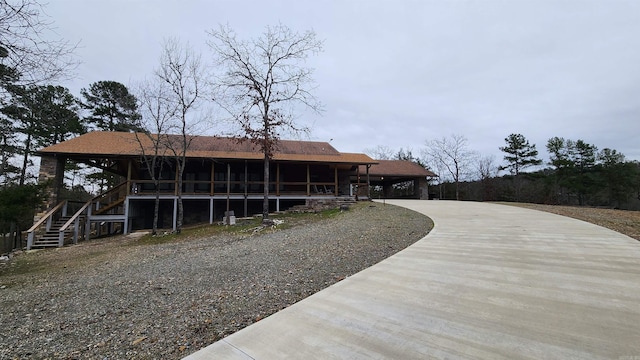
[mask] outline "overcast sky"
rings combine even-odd
[[[381,144],[393,149],[410,148],[417,154],[428,139],[459,134],[468,137],[470,148],[486,155],[494,154],[499,163],[503,156],[498,149],[510,133],[521,133],[537,146],[546,162],[545,143],[552,136],[584,140],[601,148],[615,148],[631,159],[640,160],[640,0],[565,1],[557,0],[395,1],[299,1],[81,0],[53,0],[45,7],[60,35],[68,40],[81,42],[77,54],[82,62],[76,79],[63,84],[79,97],[81,88],[99,80],[115,80],[129,86],[149,75],[157,65],[163,38],[176,37],[210,57],[206,31],[227,23],[242,37],[258,37],[267,25],[280,23],[301,32],[312,28],[324,42],[324,52],[310,60],[318,86],[315,94],[325,107],[324,114],[300,113],[300,122],[313,124],[312,140],[328,141],[341,152],[361,152]]]

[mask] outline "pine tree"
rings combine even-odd
[[[498,149],[507,154],[503,158],[508,164],[500,167],[500,170],[508,170],[513,175],[518,176],[522,170],[528,167],[541,164],[543,161],[537,158],[538,154],[535,144],[530,144],[528,140],[521,134],[510,134],[505,140],[507,145]]]
[[[136,97],[130,93],[126,86],[120,83],[113,81],[99,81],[90,85],[89,89],[82,89],[81,93],[84,98],[83,107],[90,111],[90,115],[85,118],[86,122],[94,125],[98,130],[127,132],[134,131],[140,131],[139,120],[142,118],[138,111],[138,106]]]
[[[505,137],[506,146],[498,148],[505,153],[504,159],[508,164],[499,168],[501,170],[508,170],[514,176],[515,188],[515,200],[520,201],[521,184],[520,173],[525,168],[541,164],[543,161],[537,158],[538,152],[534,144],[530,144],[528,140],[521,134],[510,134],[506,139]]]

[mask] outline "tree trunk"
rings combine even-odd
[[[152,235],[157,235],[158,225],[159,210],[160,200],[160,196],[159,179],[155,178],[157,179],[154,179],[155,189],[155,194],[154,211],[152,229]]]
[[[23,160],[23,163],[19,180],[19,184],[20,186],[24,185],[26,176],[26,169],[28,165],[28,158],[30,150],[31,136],[30,132],[29,134],[28,132],[24,145],[25,144]]]
[[[269,209],[269,157],[265,155],[264,162],[264,188],[263,211],[263,221],[267,220],[268,219]]]
[[[177,187],[178,203],[178,213],[177,218],[176,231],[178,234],[181,233],[183,222],[183,216],[184,212],[182,195],[183,179],[182,180],[183,175],[186,158],[184,155],[178,162],[178,178]]]

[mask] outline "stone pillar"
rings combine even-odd
[[[383,183],[383,197],[386,198],[391,198],[393,194],[393,187],[391,183]]]
[[[428,182],[426,178],[419,178],[421,179],[414,180],[414,189],[416,193],[416,197],[419,199],[424,200],[429,200]]]
[[[66,164],[66,158],[53,156],[42,156],[40,162],[40,167],[38,179],[38,183],[46,186],[44,192],[44,200],[36,217],[47,211],[57,205],[60,200],[60,191],[63,185],[65,162]]]

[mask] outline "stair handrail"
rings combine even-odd
[[[75,223],[74,229],[73,242],[77,243],[79,228],[79,218],[87,209],[92,203],[93,199],[86,202],[79,210],[75,212],[67,222],[65,222],[59,230],[59,238],[61,242],[64,242],[64,234],[71,225]]]
[[[32,225],[32,227],[27,230],[27,250],[30,250],[33,244],[34,238],[34,233],[44,222],[48,220],[59,210],[67,204],[67,200],[64,200],[57,205],[53,208],[45,213],[39,220]]]
[[[91,199],[90,203],[92,204],[97,201],[98,201],[103,198],[105,198],[109,195],[119,192],[123,186],[126,186],[128,182],[127,183],[126,181],[119,184],[114,187],[103,193],[98,195]],[[127,193],[127,189],[125,188],[124,196],[125,195],[126,197]],[[100,209],[95,209],[98,210]]]

